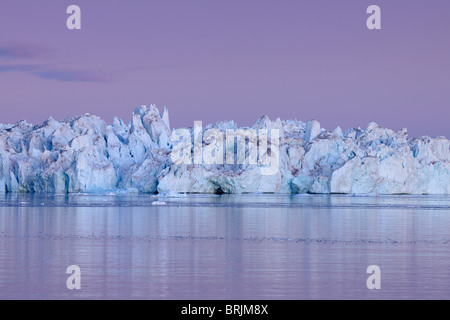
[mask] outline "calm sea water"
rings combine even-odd
[[[12,195],[0,195],[0,299],[288,299],[450,299],[450,198],[442,196],[394,196],[372,197],[299,195],[295,196],[254,195],[238,196],[188,196],[176,198],[161,198],[145,195],[74,195],[66,196]],[[66,268],[77,264],[81,269],[81,290],[69,291],[66,286]],[[366,288],[367,268],[370,264],[381,267],[381,290],[373,291]],[[153,205],[156,200],[164,201],[166,205]]]

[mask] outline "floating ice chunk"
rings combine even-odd
[[[162,201],[156,201],[152,202],[152,205],[155,206],[163,206],[167,205],[167,203]]]

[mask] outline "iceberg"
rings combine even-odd
[[[116,190],[174,195],[187,193],[214,194],[276,193],[281,194],[450,194],[450,141],[443,137],[424,137],[409,139],[406,128],[396,132],[372,122],[364,129],[350,129],[344,132],[339,126],[332,132],[325,130],[316,119],[306,122],[295,120],[271,120],[267,117],[261,117],[251,128],[239,128],[234,121],[221,122],[201,128],[184,128],[184,135],[180,135],[180,129],[170,129],[169,112],[165,107],[162,113],[154,104],[149,107],[140,106],[133,112],[131,121],[128,125],[116,117],[110,126],[97,116],[86,114],[82,116],[61,121],[50,118],[41,125],[35,126],[24,121],[13,124],[0,124],[0,193],[102,193]],[[187,157],[179,157],[186,145],[194,145],[187,152]],[[278,170],[267,170],[268,163],[272,164],[275,158]],[[199,157],[209,157],[205,163],[199,163],[198,150],[203,150]],[[241,149],[234,139],[245,143]],[[255,131],[260,137],[251,136]],[[180,136],[190,141],[181,141]],[[267,151],[262,151],[261,146],[266,147]]]

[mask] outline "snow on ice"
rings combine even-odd
[[[250,147],[246,147],[244,151],[247,162],[242,163],[198,164],[189,164],[173,161],[172,152],[180,152],[181,141],[173,138],[174,132],[170,128],[168,109],[162,113],[153,105],[149,107],[141,106],[134,111],[130,125],[116,118],[111,126],[99,118],[88,114],[59,122],[51,118],[39,126],[34,126],[23,121],[13,125],[0,124],[0,193],[11,192],[61,193],[106,192],[119,189],[135,192],[171,194],[188,193],[214,194],[221,193],[259,193],[368,194],[450,194],[450,141],[443,137],[432,138],[424,137],[409,139],[405,128],[397,133],[371,122],[366,129],[351,129],[345,132],[339,127],[332,132],[325,131],[315,119],[305,123],[295,120],[280,121],[263,117],[251,128],[238,128],[235,122],[222,122],[204,127],[203,132],[213,129],[224,134],[230,129],[238,132],[279,130],[279,145],[272,142],[272,148],[277,147],[278,168],[271,174],[261,174],[264,165],[260,163],[249,163]],[[199,141],[204,150],[229,151],[230,144],[218,146],[217,140],[204,138]],[[189,128],[188,134],[194,142],[194,128]]]

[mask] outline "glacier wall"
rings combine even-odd
[[[371,122],[366,129],[351,129],[345,132],[338,128],[331,132],[325,131],[315,119],[306,123],[297,120],[273,121],[266,117],[260,118],[251,129],[276,129],[280,132],[279,149],[279,170],[274,175],[262,175],[260,164],[229,164],[199,165],[174,163],[172,155],[179,141],[173,141],[167,108],[162,113],[153,105],[148,108],[144,105],[136,109],[129,124],[115,118],[112,125],[108,125],[98,117],[88,114],[59,122],[51,118],[39,126],[34,126],[23,121],[13,125],[0,123],[0,192],[53,193],[103,192],[120,189],[132,192],[157,193],[250,193],[383,194],[450,194],[450,141],[443,137],[408,139],[406,128],[396,133]],[[214,128],[222,132],[238,129],[236,124],[232,121],[207,126],[204,130]],[[215,142],[203,140],[203,147]],[[194,129],[190,128],[190,132],[194,140]]]

